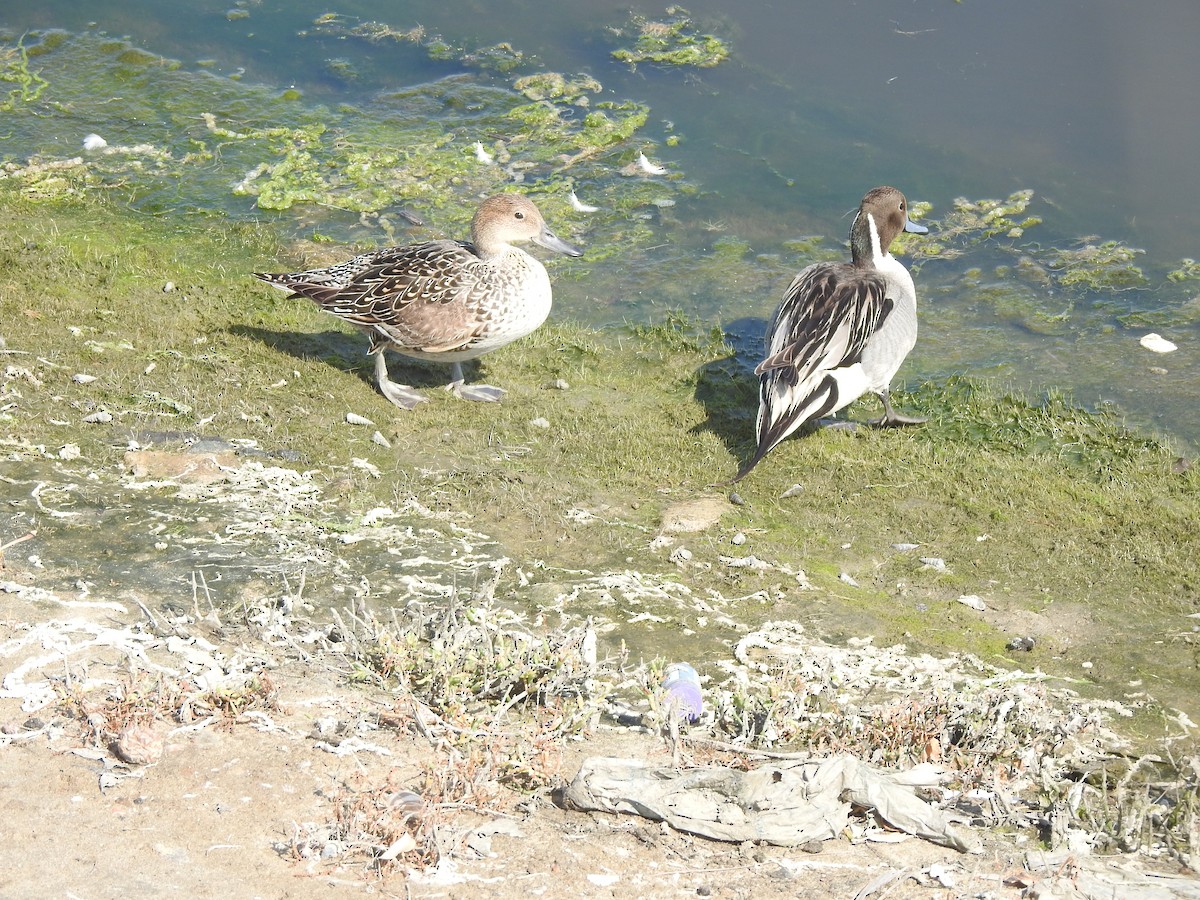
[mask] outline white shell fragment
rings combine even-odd
[[[545,417],[537,417],[530,421],[529,425],[543,429],[550,429],[550,423]]]
[[[107,141],[96,133],[89,133],[84,138],[82,144],[84,150],[93,150],[102,149],[107,146]]]
[[[788,498],[800,495],[804,489],[802,485],[798,484],[794,484],[780,495],[780,499]]]
[[[907,552],[918,548],[920,545],[915,543],[907,542],[902,542],[898,543],[895,543],[891,545],[894,550],[901,552]]]
[[[83,417],[83,422],[89,424],[110,424],[113,420],[112,415],[106,411],[101,410]]]
[[[58,452],[59,458],[65,460],[71,460],[80,458],[82,454],[78,445],[71,443],[63,445]]]
[[[367,426],[374,425],[374,422],[368,418],[352,412],[347,412],[345,416],[346,424]]]
[[[939,572],[943,572],[947,570],[947,566],[944,559],[936,557],[922,557],[918,559],[925,567]]]
[[[377,430],[373,433],[371,438],[372,442],[385,448],[391,448],[391,444],[381,432]]]
[[[96,381],[98,377],[84,373],[78,373],[72,376],[72,382],[79,384],[89,384]]]
[[[839,580],[852,587],[859,587],[858,583],[852,576],[845,572],[839,573]]]
[[[1176,344],[1162,337],[1156,333],[1149,333],[1141,338],[1139,342],[1143,347],[1157,353],[1169,353],[1178,349]]]
[[[494,158],[484,147],[482,143],[477,141],[474,146],[474,152],[477,160],[483,164],[491,164],[494,162]]]
[[[594,206],[583,203],[578,197],[575,191],[571,191],[569,195],[570,203],[573,209],[580,212],[591,213],[599,211],[599,207]]]
[[[957,598],[957,601],[977,611],[981,612],[986,610],[986,605],[983,599],[976,595],[963,595]]]
[[[640,169],[647,174],[656,175],[664,175],[668,172],[667,168],[652,162],[646,157],[644,153],[640,153],[637,162]]]

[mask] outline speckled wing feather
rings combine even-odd
[[[758,449],[734,480],[744,477],[771,449],[806,422],[824,416],[852,402],[867,389],[859,364],[865,345],[891,311],[894,302],[886,297],[886,281],[873,271],[844,264],[814,264],[797,274],[769,323],[767,356],[754,370],[760,377],[760,404],[757,423]]]
[[[486,324],[477,316],[475,299],[487,289],[472,273],[480,261],[469,242],[443,240],[423,243],[363,254],[338,265],[314,271],[263,279],[295,291],[295,295],[310,298],[328,312],[365,328],[371,333],[373,349],[382,344],[429,352],[453,350],[469,344]]]

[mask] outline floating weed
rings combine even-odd
[[[1034,192],[1027,189],[1012,193],[1006,200],[986,199],[972,201],[962,197],[954,199],[952,211],[932,223],[935,227],[926,235],[901,234],[894,245],[898,253],[912,258],[915,267],[919,268],[921,262],[930,259],[954,259],[964,254],[970,248],[992,238],[1003,237],[1014,239],[1022,237],[1027,229],[1041,223],[1041,217],[1026,214]],[[927,202],[916,202],[912,206],[911,214],[914,221],[922,221],[932,208]]]
[[[1200,280],[1200,262],[1190,258],[1184,258],[1178,267],[1167,274],[1167,279],[1172,282],[1183,282],[1187,281]]]
[[[612,29],[617,35],[636,34],[634,45],[628,48],[620,48],[611,52],[614,58],[635,68],[640,62],[662,66],[715,67],[730,55],[727,45],[715,35],[699,33],[690,18],[688,11],[677,5],[665,9],[667,20],[650,20],[636,13],[622,29]]]
[[[0,91],[7,89],[7,94],[0,94],[0,111],[11,111],[18,106],[36,102],[49,83],[36,72],[29,69],[30,51],[22,40],[14,47],[0,47]]]
[[[1145,251],[1128,247],[1115,241],[1096,243],[1087,240],[1070,249],[1052,249],[1047,256],[1046,264],[1055,275],[1057,283],[1064,287],[1077,287],[1094,293],[1123,291],[1146,286],[1147,280],[1141,269],[1134,264],[1136,257]]]

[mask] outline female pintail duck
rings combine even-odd
[[[851,263],[819,263],[808,266],[794,278],[773,315],[767,331],[767,356],[754,370],[761,378],[757,450],[732,481],[743,479],[768,452],[805,423],[832,414],[869,391],[881,396],[885,415],[871,424],[890,426],[922,423],[925,419],[898,414],[891,406],[888,389],[892,378],[916,342],[917,324],[915,287],[909,272],[887,251],[901,230],[924,234],[928,229],[908,221],[906,197],[894,187],[875,187],[864,196],[850,230]]]
[[[439,240],[365,253],[340,264],[306,272],[278,274],[254,273],[257,278],[312,300],[328,312],[361,327],[370,337],[369,353],[375,354],[375,377],[381,393],[396,406],[409,410],[427,398],[410,388],[390,381],[384,353],[388,348],[408,357],[452,363],[452,379],[446,388],[462,399],[496,402],[505,392],[500,388],[483,384],[465,385],[460,362],[473,359],[531,333],[545,321],[552,306],[552,292],[549,278],[541,262],[511,244],[527,240],[577,258],[583,251],[555,236],[532,201],[517,194],[499,194],[482,201],[471,223],[471,241]]]

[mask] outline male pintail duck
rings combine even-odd
[[[875,187],[864,196],[850,230],[851,263],[813,263],[795,276],[773,315],[767,331],[767,356],[754,370],[761,378],[757,450],[732,481],[744,478],[769,451],[805,423],[837,412],[870,390],[881,397],[885,415],[870,424],[889,426],[919,424],[926,419],[898,414],[889,401],[890,380],[915,344],[917,333],[916,296],[911,274],[887,251],[901,230],[924,234],[929,229],[908,221],[905,195],[891,186]]]
[[[291,297],[307,297],[332,314],[361,327],[370,337],[369,353],[375,354],[375,377],[381,393],[396,406],[409,410],[427,398],[414,390],[390,380],[383,351],[389,349],[409,357],[452,363],[452,379],[446,388],[461,398],[480,401],[499,401],[504,389],[484,384],[465,385],[460,362],[473,359],[531,333],[546,320],[552,305],[551,283],[543,265],[512,242],[530,240],[549,249],[578,258],[583,251],[554,235],[532,201],[517,194],[499,194],[482,201],[471,223],[471,241],[438,240],[362,254],[340,264],[306,272],[277,274],[255,273],[255,277],[292,292]]]

